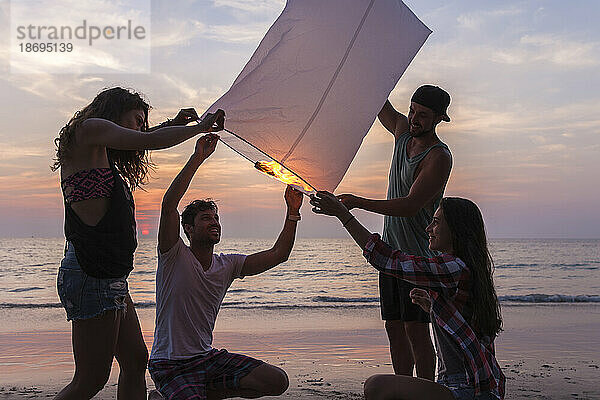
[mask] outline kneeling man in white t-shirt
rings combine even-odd
[[[254,398],[266,395],[280,395],[287,390],[289,383],[287,375],[282,369],[250,357],[212,348],[212,332],[219,309],[227,290],[234,279],[259,274],[287,260],[293,246],[302,198],[302,193],[288,186],[285,193],[287,212],[284,226],[274,246],[270,249],[246,256],[239,254],[213,254],[214,245],[220,241],[221,231],[217,207],[212,200],[196,200],[189,204],[182,213],[181,223],[191,246],[185,245],[179,234],[180,217],[177,208],[199,166],[215,151],[218,135],[209,134],[198,139],[194,153],[174,180],[165,194],[162,202],[158,240],[158,266],[156,278],[156,325],[149,365],[149,371],[159,392],[167,399],[187,399],[241,397]],[[155,391],[150,398],[161,398]]]

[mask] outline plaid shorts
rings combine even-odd
[[[207,391],[230,389],[238,389],[240,380],[254,369],[265,362],[241,354],[231,353],[224,349],[220,350],[214,349],[207,354],[183,360],[150,359],[148,369],[157,389],[166,400],[193,399],[207,399]]]

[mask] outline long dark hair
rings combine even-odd
[[[151,107],[140,94],[120,87],[115,87],[104,90],[97,95],[92,102],[81,110],[77,111],[65,126],[60,130],[59,135],[54,141],[56,148],[55,163],[50,167],[54,171],[60,168],[69,157],[75,138],[75,132],[87,118],[100,118],[119,123],[123,113],[133,110],[143,110],[145,116],[142,131],[146,131],[148,127],[148,112]],[[118,150],[107,148],[107,155],[127,182],[132,190],[146,183],[149,170],[154,168],[146,150]]]
[[[469,303],[473,311],[471,325],[480,335],[494,337],[502,330],[502,320],[500,308],[492,277],[494,268],[492,259],[488,249],[483,217],[477,205],[471,201],[463,198],[447,197],[442,199],[440,207],[451,232],[453,251],[454,255],[462,260],[471,270],[473,280],[471,290],[473,301]]]

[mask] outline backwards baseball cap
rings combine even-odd
[[[416,90],[411,99],[411,102],[414,102],[429,108],[438,114],[442,116],[442,120],[447,122],[451,121],[447,114],[447,109],[450,103],[450,95],[444,90],[437,86],[429,85],[423,85]]]

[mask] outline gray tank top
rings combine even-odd
[[[466,378],[466,368],[463,353],[456,341],[450,336],[450,334],[435,322],[433,322],[432,327],[435,344],[435,349],[437,357],[437,374],[449,376],[450,375],[463,374]],[[431,315],[431,320],[435,321],[434,315]]]
[[[433,207],[424,207],[411,217],[400,217],[384,216],[383,241],[396,249],[412,255],[431,257],[436,254],[429,249],[428,235],[425,230],[432,220],[433,214],[439,205],[443,194],[443,190],[434,200]],[[407,196],[414,181],[414,175],[420,163],[433,148],[442,147],[450,152],[446,144],[439,142],[412,158],[408,157],[406,148],[411,136],[408,132],[398,137],[395,143],[394,153],[390,169],[388,186],[387,199],[392,199]]]

